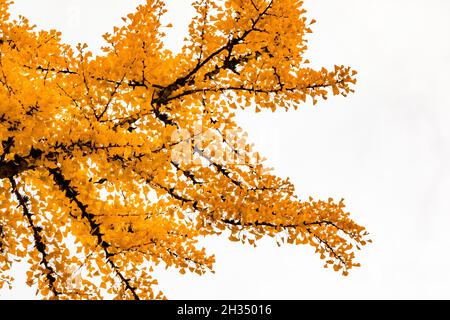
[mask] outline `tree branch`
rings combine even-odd
[[[19,174],[32,168],[33,167],[30,167],[28,162],[21,158],[18,158],[21,160],[18,162],[14,161],[0,162],[0,179],[10,178],[15,176]]]
[[[68,199],[74,202],[81,212],[81,217],[87,221],[91,231],[92,236],[96,237],[98,245],[101,247],[105,255],[107,262],[118,276],[124,285],[126,289],[130,291],[136,301],[140,299],[137,293],[137,288],[131,285],[130,279],[127,279],[112,258],[114,254],[110,252],[109,248],[111,245],[103,239],[103,235],[100,231],[100,224],[95,221],[94,215],[87,211],[88,206],[82,203],[78,198],[78,193],[75,188],[70,185],[70,181],[65,179],[60,169],[49,169],[50,174],[52,175],[56,184],[65,194]]]
[[[33,235],[34,243],[35,247],[41,255],[41,264],[43,264],[46,271],[46,278],[48,282],[50,290],[54,295],[56,297],[60,296],[61,292],[57,289],[55,284],[56,280],[56,272],[54,268],[50,265],[48,257],[48,253],[46,251],[47,247],[45,244],[41,234],[41,229],[35,225],[33,220],[32,215],[27,206],[28,199],[19,192],[16,182],[13,177],[8,177],[12,188],[12,192],[15,196],[17,200],[30,227]]]

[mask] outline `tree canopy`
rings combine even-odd
[[[71,46],[62,42],[60,32],[39,30],[23,17],[12,19],[9,13],[10,1],[0,0],[0,286],[12,283],[12,267],[17,259],[26,259],[30,266],[27,285],[36,285],[43,298],[88,299],[111,297],[122,299],[146,299],[163,297],[152,274],[152,266],[161,263],[184,272],[204,273],[212,271],[214,260],[198,243],[200,237],[224,234],[231,240],[255,245],[264,236],[272,237],[279,243],[310,244],[327,265],[346,275],[351,268],[360,265],[354,261],[354,252],[369,241],[365,229],[353,221],[341,201],[300,198],[289,180],[277,177],[264,164],[264,160],[245,139],[245,135],[235,122],[235,109],[295,109],[309,99],[314,102],[331,94],[345,96],[350,93],[356,72],[345,66],[313,70],[304,56],[307,46],[306,37],[313,22],[306,18],[301,0],[197,0],[193,3],[196,13],[189,27],[189,33],[181,53],[176,54],[164,48],[165,26],[160,23],[165,10],[162,0],[148,0],[123,19],[123,23],[104,36],[107,43],[100,55],[94,56],[86,45]]]

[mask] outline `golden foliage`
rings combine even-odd
[[[352,221],[342,202],[301,200],[295,194],[293,185],[287,180],[275,177],[248,143],[234,121],[234,108],[279,109],[296,108],[308,98],[326,98],[328,94],[348,95],[356,73],[343,65],[330,70],[312,70],[302,56],[307,48],[305,35],[311,32],[301,1],[287,0],[199,0],[194,3],[196,14],[190,25],[189,36],[181,53],[176,55],[163,48],[161,18],[165,11],[162,0],[149,0],[123,19],[125,23],[104,36],[108,44],[101,55],[95,57],[84,44],[74,49],[61,42],[60,32],[36,30],[24,17],[12,21],[8,13],[9,1],[1,0],[0,5],[0,253],[0,285],[12,282],[8,274],[15,259],[26,258],[32,268],[28,273],[28,285],[37,284],[39,293],[46,298],[100,298],[111,295],[119,299],[162,298],[162,294],[154,288],[157,282],[152,276],[151,265],[161,263],[178,268],[182,274],[188,271],[202,274],[212,269],[214,261],[197,242],[200,237],[225,233],[233,240],[253,244],[264,236],[274,237],[278,242],[312,245],[326,263],[345,275],[354,265],[354,249],[367,243],[365,229]]]

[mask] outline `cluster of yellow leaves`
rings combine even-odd
[[[177,268],[182,274],[188,271],[202,274],[213,269],[214,258],[196,243],[199,237],[227,233],[232,241],[248,242],[253,245],[265,235],[275,238],[278,243],[309,244],[315,247],[321,258],[345,275],[355,266],[354,251],[367,242],[365,229],[352,221],[342,202],[299,200],[290,181],[273,176],[260,157],[245,140],[245,136],[235,123],[233,108],[280,109],[296,108],[308,98],[326,98],[329,93],[347,95],[356,73],[347,67],[337,66],[332,70],[312,70],[302,56],[307,48],[305,36],[311,32],[301,1],[285,0],[198,0],[193,3],[197,13],[189,27],[189,36],[181,53],[176,55],[163,48],[160,18],[165,12],[163,1],[149,0],[123,19],[124,24],[104,36],[107,42],[102,55],[94,57],[85,44],[74,48],[62,43],[58,31],[38,31],[23,17],[12,21],[8,13],[9,1],[0,1],[0,285],[13,281],[8,274],[15,259],[27,257],[30,267],[28,285],[37,285],[39,294],[48,298],[99,298],[110,296],[120,299],[163,298],[155,288],[157,282],[152,276],[151,266],[160,263]],[[188,158],[180,158],[180,146]]]

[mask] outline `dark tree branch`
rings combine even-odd
[[[217,171],[228,179],[235,185],[240,188],[243,189],[242,183],[233,178],[228,170],[222,165],[216,162],[205,154],[203,150],[200,149],[196,146],[194,146],[194,152],[195,152],[208,161]]]
[[[200,185],[203,183],[199,181],[198,181],[194,173],[188,170],[182,169],[180,166],[180,164],[173,161],[171,161],[171,164],[179,171],[188,179],[195,185]]]
[[[0,179],[11,178],[25,171],[29,170],[33,168],[34,167],[30,166],[28,162],[22,158],[18,157],[18,161],[14,161],[0,162]]]
[[[220,221],[226,224],[229,224],[234,226],[247,227],[257,227],[259,226],[272,228],[277,229],[283,229],[304,227],[306,226],[328,224],[337,227],[334,223],[328,223],[328,221],[321,221],[310,223],[304,222],[300,224],[275,224],[267,222],[255,221],[256,222],[242,223],[241,221],[230,219],[221,219]],[[307,227],[306,231],[314,237],[319,243],[319,244],[324,246],[327,251],[331,253],[332,256],[339,260],[342,265],[347,269],[347,265],[345,261],[336,251],[329,243],[321,238],[310,229],[312,228]],[[341,227],[337,229],[342,230]]]
[[[41,255],[41,263],[44,267],[47,272],[45,276],[48,282],[50,290],[54,295],[56,297],[60,296],[61,292],[56,288],[56,272],[54,268],[50,265],[47,250],[46,252],[47,247],[41,234],[41,229],[37,226],[35,224],[33,220],[32,215],[28,208],[28,199],[19,192],[16,182],[13,177],[8,177],[12,188],[12,192],[15,196],[19,204],[28,223],[33,235],[34,243],[35,247]]]
[[[319,242],[319,244],[323,245],[328,252],[330,252],[333,257],[340,261],[340,262],[347,270],[347,265],[345,261],[336,251],[328,242],[324,240],[313,232],[310,228],[305,229]]]
[[[248,35],[252,33],[255,29],[260,20],[266,15],[268,11],[273,5],[273,0],[269,4],[258,16],[253,22],[251,27],[242,33],[240,36],[234,37],[227,42],[227,44],[219,48],[208,56],[202,61],[198,63],[192,70],[185,75],[180,77],[171,84],[161,89],[160,93],[157,98],[151,102],[159,106],[168,102],[171,94],[189,82],[193,76],[195,76],[200,69],[201,69],[212,60],[223,52],[227,51],[231,52],[234,46],[240,43],[246,39]]]
[[[81,217],[87,221],[91,231],[91,235],[95,237],[99,246],[102,248],[107,262],[117,275],[127,290],[129,290],[133,296],[135,300],[140,300],[140,299],[137,293],[137,288],[131,285],[131,281],[124,276],[122,272],[113,259],[114,254],[109,251],[111,245],[103,239],[103,235],[100,230],[100,223],[95,221],[95,216],[88,212],[88,206],[82,203],[78,198],[78,193],[75,188],[70,185],[70,181],[65,179],[60,169],[49,169],[50,174],[52,175],[55,183],[65,194],[68,199],[76,204],[81,213]]]
[[[193,89],[187,90],[171,97],[167,99],[167,102],[181,98],[192,94],[213,92],[214,93],[218,92],[220,93],[229,91],[242,92],[248,92],[256,94],[266,94],[288,92],[292,92],[308,90],[324,89],[334,85],[340,84],[344,82],[344,80],[338,80],[338,81],[331,83],[317,84],[300,87],[295,87],[285,88],[282,86],[278,87],[280,88],[272,89],[256,88],[241,86],[240,87],[236,86],[223,87],[213,88],[205,88]]]

